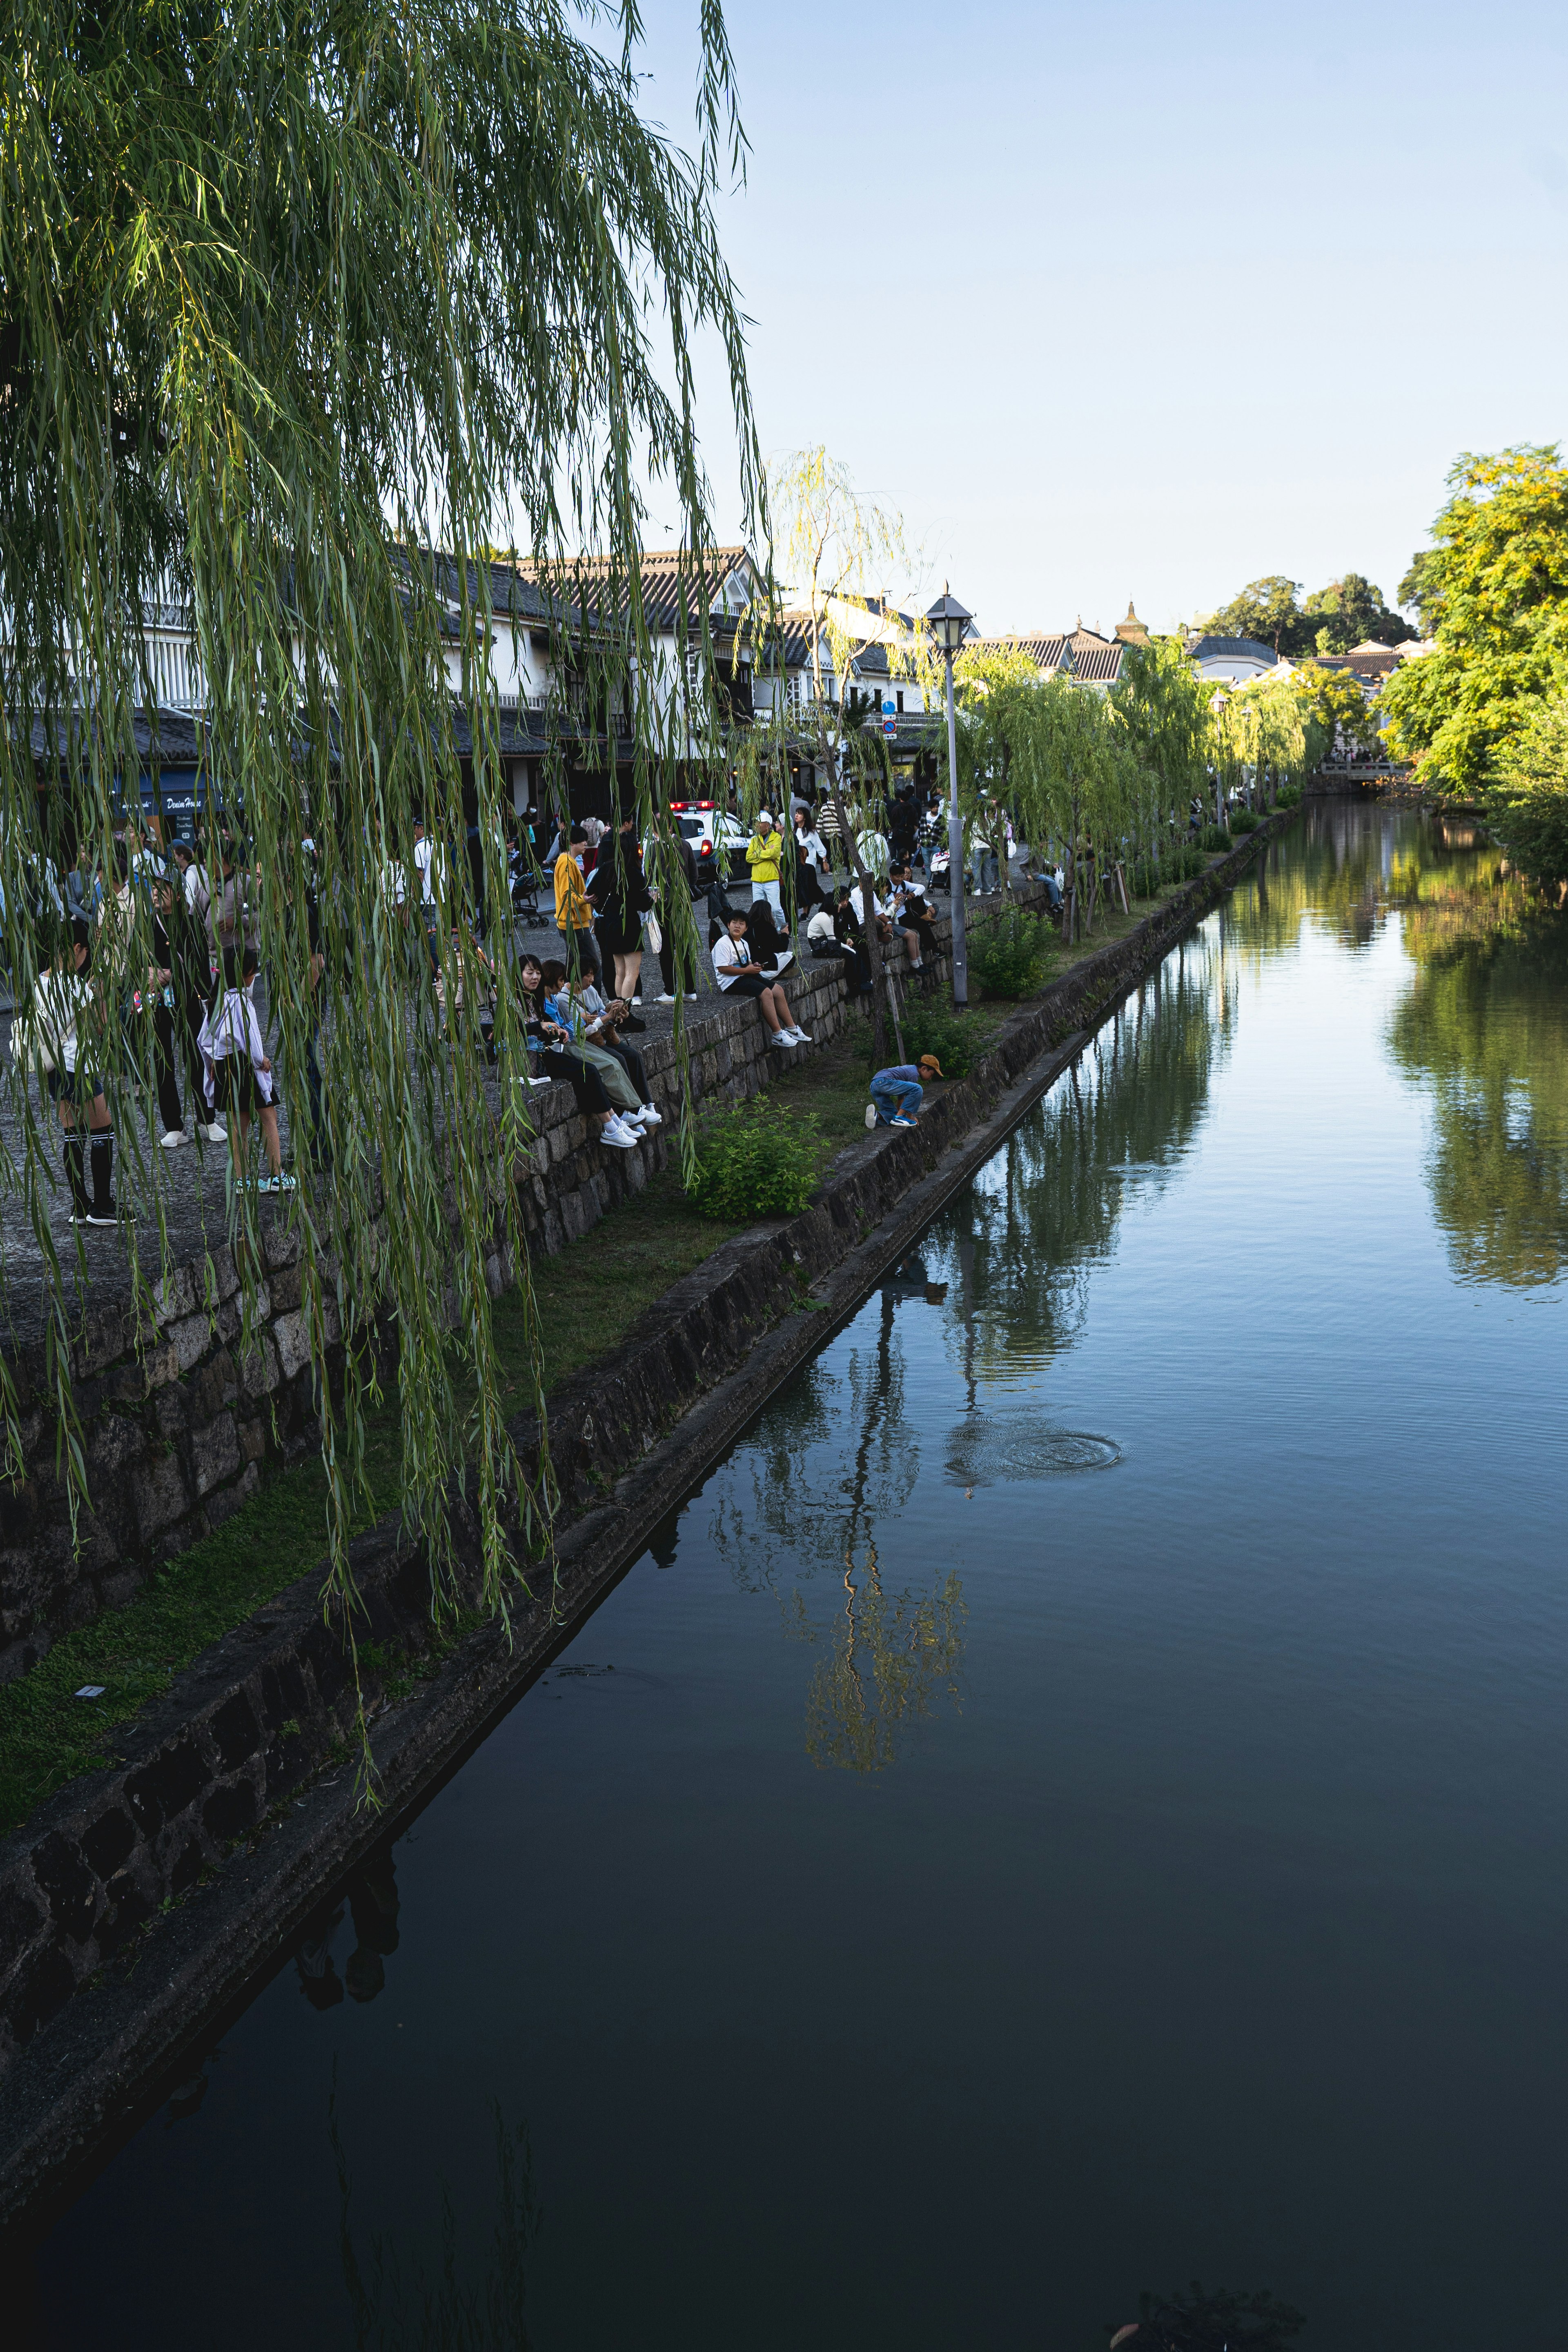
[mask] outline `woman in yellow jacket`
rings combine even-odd
[[[757,817],[757,830],[746,846],[745,856],[755,898],[766,898],[782,928],[785,928],[779,877],[784,848],[768,811],[763,809]]]

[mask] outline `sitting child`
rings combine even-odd
[[[736,911],[731,914],[724,934],[712,945],[711,962],[720,992],[752,997],[758,1002],[773,1046],[791,1047],[813,1042],[795,1022],[783,987],[752,956],[747,944],[748,915]]]
[[[255,948],[223,948],[224,991],[204,1018],[196,1041],[204,1070],[204,1089],[208,1105],[229,1114],[229,1134],[237,1182],[244,1182],[245,1153],[252,1115],[258,1115],[271,1173],[258,1187],[265,1193],[289,1193],[296,1190],[296,1179],[282,1172],[275,1087],[252,996],[258,965]]]
[[[922,1055],[918,1066],[906,1065],[891,1066],[877,1072],[870,1080],[871,1101],[868,1104],[865,1122],[868,1130],[881,1125],[905,1129],[913,1128],[923,1096],[922,1082],[943,1077],[938,1059],[932,1055]]]

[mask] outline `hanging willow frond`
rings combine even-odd
[[[493,937],[510,924],[502,870],[443,860],[438,999],[407,891],[416,813],[438,844],[496,835],[505,804],[492,653],[522,631],[549,638],[560,695],[549,716],[557,787],[567,754],[603,764],[648,819],[683,742],[651,652],[637,581],[646,483],[673,487],[690,550],[710,544],[687,338],[710,325],[726,351],[747,513],[758,481],[739,310],[709,204],[721,144],[742,155],[728,43],[717,0],[700,0],[700,161],[691,162],[638,116],[629,63],[640,27],[625,0],[619,66],[585,37],[602,11],[534,0],[242,0],[224,9],[184,0],[16,0],[0,35],[0,799],[6,961],[22,1010],[63,950],[59,879],[81,846],[108,862],[117,821],[193,725],[213,865],[229,835],[260,947],[283,1106],[297,1141],[310,1132],[306,1056],[319,1027],[334,1175],[297,1195],[305,1322],[319,1380],[334,1591],[348,1593],[347,1528],[363,1493],[363,1412],[375,1391],[378,1334],[395,1330],[405,1506],[441,1563],[449,1473],[470,1464],[490,1602],[502,1611],[514,1563],[504,1528],[521,1514],[523,1550],[544,1546],[551,1495],[526,1493],[503,1421],[489,1305],[500,1265],[527,1266],[511,1171],[531,1139],[526,1091],[486,1077],[470,930],[482,888]],[[41,1249],[59,1413],[71,1440],[69,1362],[86,1265],[61,1260],[48,1223],[59,1132],[25,1061],[10,1066],[5,1185]],[[147,903],[132,887],[99,930],[83,1055],[114,1088],[132,1066],[129,998],[148,961]],[[121,1187],[142,1291],[167,1267],[166,1179],[120,1096]],[[205,697],[192,720],[160,710],[146,629],[167,606],[189,614]],[[254,1195],[233,1186],[228,1207],[247,1339],[256,1330],[263,1265]],[[520,1011],[503,984],[495,1016],[502,1074],[525,1067]],[[599,558],[592,600],[570,560],[581,549]],[[13,1465],[19,1463],[11,1376],[0,1361]],[[336,1400],[326,1372],[340,1339],[344,1362]]]

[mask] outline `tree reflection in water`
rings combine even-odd
[[[508,2128],[499,2104],[492,2106],[497,2168],[496,2218],[489,2263],[477,2281],[461,2276],[457,2210],[447,2183],[439,2184],[438,2260],[429,2267],[380,2233],[372,2234],[363,2258],[353,2229],[351,2172],[339,2125],[335,2078],[329,2102],[329,2130],[338,2179],[340,2259],[353,2320],[354,2352],[529,2352],[531,2342],[525,2321],[526,2270],[540,2221],[526,2130]]]

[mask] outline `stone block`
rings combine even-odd
[[[205,1507],[208,1532],[215,1530],[231,1517],[247,1497],[257,1490],[260,1482],[258,1464],[252,1460],[234,1486],[208,1495]]]
[[[281,1363],[284,1381],[289,1381],[310,1361],[310,1328],[302,1311],[297,1309],[294,1315],[280,1315],[273,1325],[273,1338],[278,1345],[278,1362]]]
[[[144,1836],[149,1838],[184,1811],[199,1795],[206,1775],[194,1732],[186,1730],[142,1767],[131,1773],[125,1783],[125,1794],[132,1818]]]
[[[80,1847],[83,1859],[100,1881],[107,1883],[132,1852],[137,1841],[137,1831],[128,1812],[117,1805],[100,1814],[81,1832]]]
[[[205,1496],[213,1487],[231,1478],[242,1465],[234,1415],[226,1412],[204,1427],[193,1433],[191,1450],[192,1473],[197,1496]]]
[[[132,1505],[142,1540],[146,1541],[184,1516],[188,1505],[188,1497],[179,1461],[172,1453],[134,1470],[132,1476]]]
[[[232,1298],[240,1286],[232,1252],[226,1244],[212,1253],[209,1265],[205,1272],[205,1283],[203,1294],[204,1300],[209,1307]]]
[[[251,1350],[238,1361],[237,1368],[244,1396],[253,1401],[258,1401],[273,1392],[279,1385],[283,1377],[278,1347],[271,1332],[262,1330]]]
[[[79,1944],[89,1937],[100,1899],[98,1875],[89,1866],[79,1845],[56,1832],[45,1837],[33,1851],[31,1857],[33,1880],[47,1904],[55,1932]]]
[[[147,1440],[141,1423],[121,1414],[106,1412],[88,1436],[86,1453],[89,1474],[95,1483],[110,1483],[121,1478],[129,1465],[142,1456]]]
[[[211,1719],[209,1728],[220,1765],[225,1772],[233,1772],[253,1754],[262,1739],[252,1706],[245,1691],[238,1690],[218,1708]]]
[[[194,1370],[206,1353],[212,1342],[212,1329],[207,1314],[204,1310],[171,1325],[168,1334],[168,1343],[174,1348],[181,1374],[186,1373]]]
[[[237,1433],[241,1460],[247,1464],[258,1463],[265,1457],[268,1442],[267,1423],[259,1418],[241,1419],[237,1424]]]
[[[199,1424],[235,1402],[238,1384],[234,1357],[228,1349],[221,1349],[192,1373],[186,1385],[190,1421]]]
[[[37,2032],[62,2010],[76,1988],[77,1975],[58,1946],[49,1945],[19,1973],[16,1981],[6,1992],[2,2010],[16,2045],[24,2048]]]
[[[189,1316],[196,1306],[199,1295],[195,1271],[190,1265],[174,1267],[153,1289],[154,1310],[158,1323],[164,1326]]]
[[[302,1276],[299,1264],[294,1264],[279,1269],[268,1277],[268,1288],[272,1310],[275,1314],[291,1311],[300,1307],[302,1294]]]

